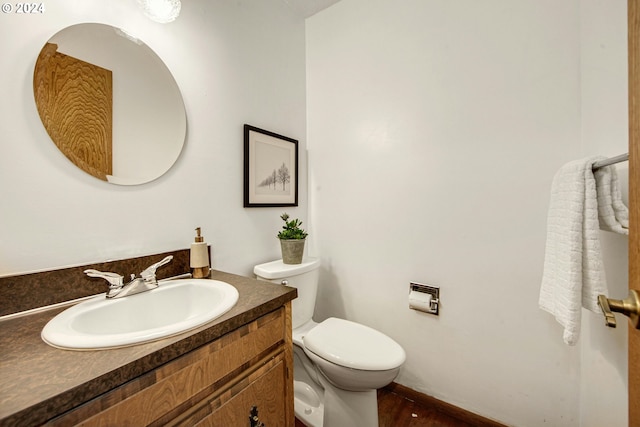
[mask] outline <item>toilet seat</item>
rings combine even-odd
[[[396,369],[405,362],[406,356],[402,347],[388,336],[376,330],[361,324],[338,318],[328,318],[304,334],[303,341],[305,349],[328,361],[337,365],[353,369],[375,371]]]

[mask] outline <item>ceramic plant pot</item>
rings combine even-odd
[[[301,264],[303,256],[304,251],[305,239],[289,239],[291,240],[280,239],[283,264]]]

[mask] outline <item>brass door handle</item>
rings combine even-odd
[[[623,314],[629,318],[632,325],[635,329],[640,329],[640,293],[635,290],[630,290],[629,296],[622,300],[609,299],[604,295],[598,295],[598,304],[602,311],[605,318],[605,322],[606,326],[616,328],[616,323],[615,316],[612,314],[615,312]]]

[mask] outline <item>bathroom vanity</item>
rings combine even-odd
[[[291,300],[297,296],[295,289],[213,270],[210,278],[226,282],[236,287],[240,295],[237,304],[222,316],[196,329],[161,340],[133,346],[108,350],[76,351],[53,348],[42,341],[40,332],[46,323],[65,308],[54,309],[0,321],[0,347],[2,351],[0,366],[0,426],[27,426],[44,424],[53,426],[96,425],[141,426],[145,425],[220,426],[294,426],[291,324]]]

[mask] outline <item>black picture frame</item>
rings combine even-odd
[[[269,207],[298,206],[298,140],[246,124],[244,128],[244,207]]]

